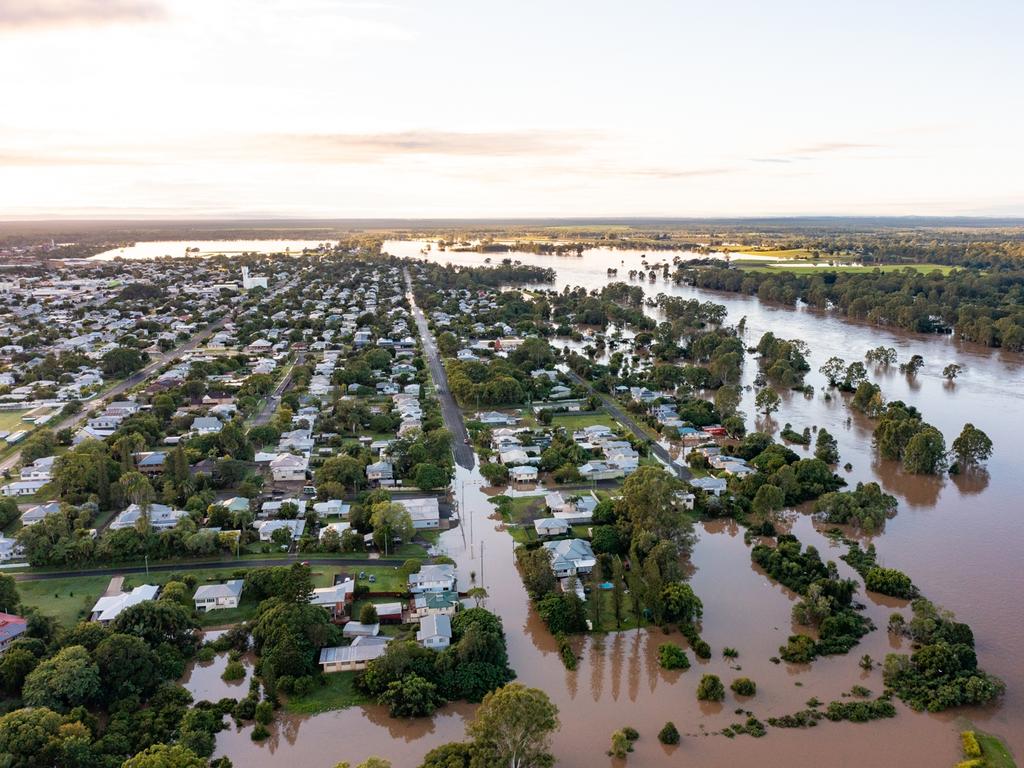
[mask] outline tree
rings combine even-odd
[[[130,503],[138,505],[147,514],[155,495],[152,486],[147,478],[142,474],[136,471],[128,471],[117,480],[117,485],[124,499]]]
[[[128,347],[118,347],[103,355],[100,361],[100,366],[105,376],[116,378],[125,378],[144,367],[148,358],[144,353],[136,349]]]
[[[666,584],[662,591],[662,598],[664,606],[664,618],[668,621],[678,622],[684,624],[691,624],[702,617],[703,604],[701,600],[694,592],[690,585],[678,582]]]
[[[509,478],[509,470],[505,465],[495,462],[488,462],[480,464],[480,473],[487,481],[489,485],[494,486],[506,483]]]
[[[416,465],[413,471],[413,482],[419,488],[426,491],[435,490],[447,486],[449,479],[449,475],[447,470],[432,463],[427,462],[423,462]]]
[[[316,472],[316,481],[318,485],[324,485],[330,483],[336,483],[345,487],[357,490],[365,480],[364,467],[362,462],[350,456],[343,455],[329,457]]]
[[[900,372],[905,374],[909,377],[914,377],[924,364],[923,356],[915,353],[908,362],[904,363],[899,366]]]
[[[389,547],[392,539],[398,538],[403,541],[409,541],[413,536],[415,531],[410,514],[403,505],[393,502],[380,502],[373,505],[370,520],[370,524],[373,530],[373,540],[378,547],[385,548]]]
[[[733,416],[736,412],[740,402],[740,389],[736,386],[727,385],[721,387],[715,392],[714,401],[715,408],[723,419]]]
[[[388,706],[392,717],[425,717],[431,715],[437,707],[442,702],[435,685],[417,674],[409,674],[404,677],[388,684],[387,688],[379,698],[380,704]]]
[[[752,696],[756,694],[756,683],[747,677],[740,677],[733,681],[730,687],[732,691],[738,695],[747,696]]]
[[[763,412],[767,416],[778,410],[781,404],[781,398],[777,392],[769,387],[765,387],[758,392],[755,398],[755,406],[759,412]]]
[[[467,733],[473,738],[478,752],[483,758],[481,765],[515,768],[545,768],[553,764],[549,741],[551,734],[559,727],[558,710],[543,691],[512,683],[486,695],[473,720],[467,728]]]
[[[616,730],[611,737],[611,747],[608,753],[612,756],[620,759],[625,758],[630,750],[631,745],[629,740],[623,730]]]
[[[834,356],[828,359],[819,369],[819,373],[826,377],[830,387],[836,387],[846,371],[846,362],[841,358]]]
[[[0,611],[7,613],[15,614],[19,611],[20,605],[20,600],[14,578],[5,574],[0,574]]]
[[[782,508],[785,504],[785,492],[780,488],[769,483],[764,483],[757,491],[751,503],[751,511],[759,515],[765,515],[771,512]]]
[[[668,721],[658,733],[658,739],[660,743],[667,745],[677,745],[680,741],[680,735],[677,728],[672,721]]]
[[[28,706],[45,707],[59,712],[93,702],[101,692],[99,670],[86,649],[80,646],[68,646],[51,658],[43,661],[26,677],[23,689],[23,699]]]
[[[942,374],[947,380],[952,381],[961,373],[963,369],[962,366],[956,363],[950,363],[943,368]]]
[[[190,750],[180,745],[156,744],[130,758],[122,764],[122,768],[207,768],[208,763],[206,759],[200,757]]]
[[[704,675],[699,682],[697,690],[697,699],[703,701],[723,701],[725,694],[725,689],[719,677],[715,675]]]
[[[366,603],[362,607],[359,614],[359,622],[363,624],[373,625],[378,623],[378,613],[374,604],[370,603]]]
[[[815,446],[815,458],[825,462],[827,464],[836,464],[839,460],[838,442],[826,429],[820,428],[817,434]]]
[[[908,442],[903,456],[903,467],[905,471],[915,474],[936,474],[947,467],[947,453],[943,436],[937,429],[929,425],[925,425],[922,429],[915,434]]]
[[[554,591],[556,581],[551,566],[551,559],[548,550],[541,548],[530,550],[523,548],[516,549],[516,554],[524,586],[531,597],[536,600]]]
[[[970,423],[966,423],[959,436],[953,441],[952,452],[958,468],[963,469],[973,467],[986,461],[991,455],[993,451],[993,444],[987,434]]]
[[[466,594],[466,596],[474,600],[475,607],[479,608],[481,605],[489,596],[487,590],[483,587],[476,586],[469,589]]]
[[[157,647],[164,643],[169,643],[179,650],[185,652],[194,649],[196,642],[195,632],[198,627],[190,612],[176,602],[156,600],[138,603],[127,608],[118,615],[111,626],[114,632],[134,635],[142,639],[151,647]]]
[[[454,742],[440,746],[427,753],[419,768],[470,768],[475,746],[471,743]]]
[[[45,707],[28,707],[14,710],[0,718],[0,754],[8,761],[3,764],[12,768],[48,768],[55,764],[60,745],[58,736],[63,720],[59,714]]]
[[[95,649],[94,656],[109,701],[114,701],[134,695],[143,700],[159,682],[158,661],[156,653],[140,638],[130,635],[115,633],[104,639]]]

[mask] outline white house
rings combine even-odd
[[[420,624],[420,628],[417,632],[417,640],[422,647],[433,649],[446,649],[450,644],[452,636],[451,619],[446,613],[435,613],[422,617]]]
[[[409,591],[414,594],[432,592],[455,591],[457,578],[455,566],[450,564],[442,564],[438,565],[423,565],[419,572],[408,575]]]
[[[270,466],[273,479],[278,482],[305,481],[309,462],[307,457],[288,454],[281,454],[270,462]]]
[[[556,577],[573,576],[590,573],[596,563],[596,558],[589,542],[581,539],[568,539],[552,542],[546,542],[542,545],[548,552],[551,558],[552,569]]]
[[[199,435],[217,434],[222,430],[223,426],[222,422],[218,419],[214,417],[205,416],[203,417],[196,417],[193,421],[189,431]]]
[[[33,495],[50,481],[47,479],[36,479],[34,480],[22,480],[13,482],[5,485],[0,488],[0,494],[6,497],[16,497]]]
[[[179,521],[188,516],[188,513],[182,510],[178,510],[162,504],[151,504],[147,512],[138,504],[133,503],[117,515],[108,528],[115,530],[133,527],[140,518],[147,517],[150,525],[155,529],[162,530],[173,528]]]
[[[418,530],[435,529],[439,528],[439,503],[436,497],[405,499],[397,501],[409,512],[414,528]]]
[[[201,612],[207,612],[212,610],[238,608],[245,580],[236,579],[221,584],[203,585],[197,588],[193,598],[196,611]]]
[[[143,602],[156,599],[160,588],[154,585],[140,585],[130,592],[109,596],[103,596],[95,603],[90,614],[90,620],[106,625],[112,622],[121,613],[128,608]]]
[[[30,508],[22,514],[21,519],[22,526],[26,527],[37,523],[49,515],[58,513],[62,507],[59,501],[51,501]]]
[[[390,638],[379,636],[356,636],[349,646],[326,647],[321,649],[319,663],[324,673],[347,671],[356,671],[365,669],[370,661],[380,657],[385,653]]]
[[[556,518],[542,518],[534,521],[535,531],[539,537],[548,537],[568,534],[569,528],[569,523],[562,519]]]
[[[274,531],[281,529],[289,530],[292,540],[296,540],[300,538],[305,528],[305,520],[300,518],[296,520],[269,520],[260,522],[255,525],[259,533],[260,540],[265,542],[271,541]]]

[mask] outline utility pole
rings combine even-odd
[[[481,540],[480,545],[480,566],[481,586],[484,587],[485,585],[484,570],[484,546],[485,542]]]

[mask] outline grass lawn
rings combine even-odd
[[[361,579],[357,582],[368,587],[371,591],[392,592],[406,592],[408,584],[407,579],[397,568],[390,566],[378,566],[366,565],[353,570],[356,577],[359,572],[365,572],[368,576],[372,574],[376,579],[374,583]],[[394,600],[384,600],[389,602]]]
[[[14,432],[24,430],[31,430],[35,428],[35,425],[28,422],[22,421],[22,416],[28,412],[27,410],[4,410],[0,412],[0,430],[10,432]]]
[[[56,618],[63,625],[69,628],[73,626],[81,619],[86,617],[86,613],[106,589],[110,581],[110,576],[81,576],[67,578],[17,582],[17,588],[22,601],[27,606],[37,608],[42,614]]]
[[[290,696],[283,707],[289,714],[310,715],[334,710],[338,710],[370,702],[367,698],[354,687],[355,672],[337,672],[325,676],[326,685],[317,688],[306,696]]]
[[[220,609],[197,614],[197,618],[201,627],[212,627],[232,625],[252,620],[256,613],[259,603],[255,601],[250,601],[243,599],[239,607],[234,609]]]
[[[772,265],[768,264],[748,262],[734,262],[734,265],[746,271],[767,273],[772,272],[787,272],[797,274],[815,274],[828,271],[840,273],[870,273],[877,269],[883,272],[892,272],[908,268],[925,273],[937,270],[946,275],[952,270],[951,266],[932,264],[898,264],[868,265],[862,266],[838,264],[834,266],[828,266],[826,260],[818,262],[802,262],[802,265],[798,264]],[[810,266],[810,264],[820,264],[820,266]]]
[[[539,496],[513,498],[503,497],[509,499],[500,507],[503,511],[503,518],[505,522],[526,525],[531,524],[534,519],[548,516],[544,497]]]
[[[998,737],[978,731],[974,731],[982,750],[983,757],[988,768],[1016,768],[1016,764],[1005,745]]]
[[[592,590],[588,595],[588,601],[586,607],[588,619],[592,617],[590,601],[595,599],[595,593],[601,601],[601,612],[599,624],[594,628],[594,632],[605,632],[624,631],[637,628],[637,621],[632,609],[632,602],[627,591],[623,594],[622,615],[621,625],[617,625],[614,614],[614,603],[612,590]],[[640,626],[646,626],[648,622],[641,618]]]
[[[551,426],[562,427],[571,432],[579,430],[589,426],[600,425],[606,426],[610,429],[614,429],[619,424],[612,416],[602,409],[598,411],[560,414],[554,414]]]

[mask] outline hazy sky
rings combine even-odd
[[[1024,2],[822,2],[732,2],[405,0],[0,0],[0,217],[225,215],[410,216],[909,214],[1024,214],[1024,45]]]

